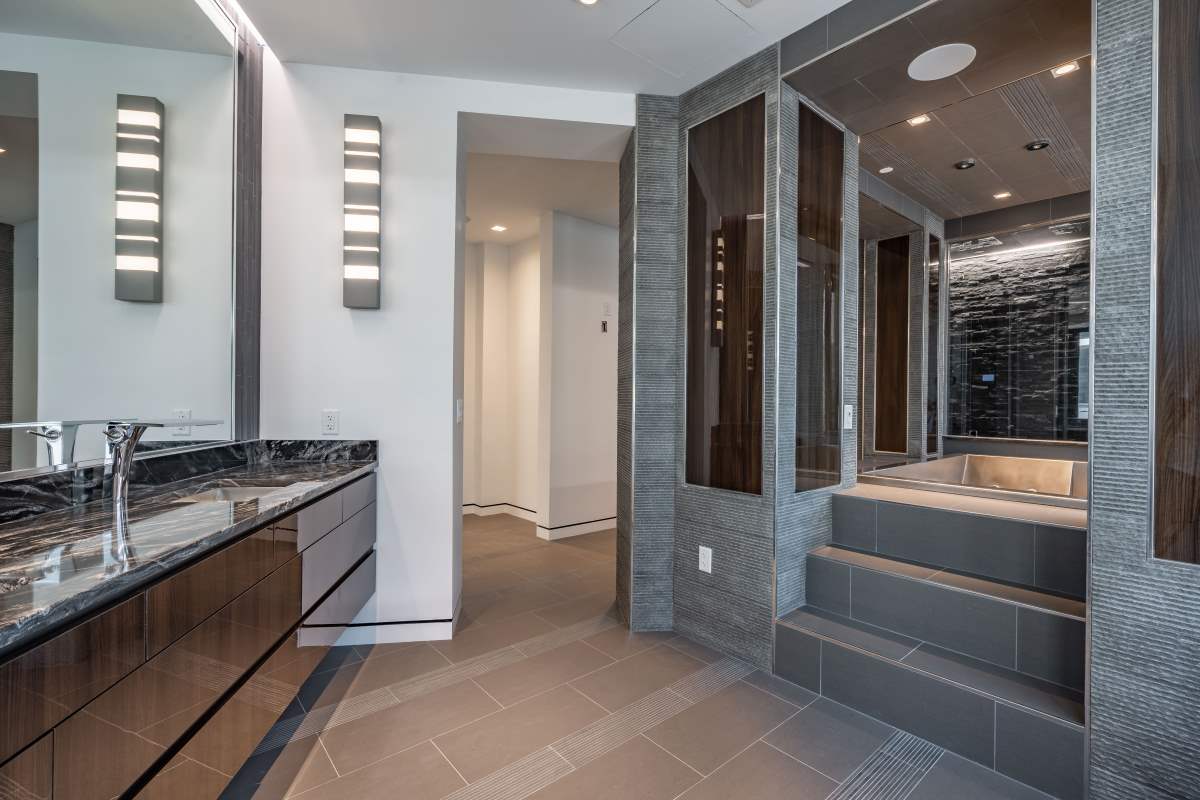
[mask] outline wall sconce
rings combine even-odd
[[[726,248],[724,232],[720,228],[712,233],[713,244],[711,277],[712,283],[710,295],[711,299],[711,331],[710,342],[711,346],[720,348],[724,346],[725,281],[726,277],[725,272]]]
[[[164,105],[154,97],[117,95],[115,253],[115,296],[116,300],[162,303],[162,237]]]
[[[381,124],[378,117],[348,114],[344,118],[344,227],[343,250],[343,305],[348,308],[380,309],[381,222]]]

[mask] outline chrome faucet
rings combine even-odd
[[[26,429],[27,434],[42,439],[46,447],[48,465],[54,467],[63,466],[74,462],[74,449],[79,428],[84,425],[101,425],[110,421],[106,419],[90,419],[88,420],[62,420],[0,423],[0,429]]]
[[[181,420],[126,420],[108,421],[104,433],[107,443],[108,460],[112,462],[112,498],[119,522],[123,522],[128,496],[128,483],[134,455],[138,443],[148,428],[177,427],[181,425]],[[186,420],[185,426],[209,426],[222,424],[220,420]]]

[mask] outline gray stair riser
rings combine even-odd
[[[1043,525],[1025,521],[984,516],[945,509],[895,503],[848,495],[833,495],[833,542],[842,546],[1051,591],[1082,599],[1085,595],[1087,538],[1086,530]]]
[[[782,624],[776,627],[775,674],[824,696],[911,733],[1063,800],[1082,800],[1084,795],[1085,739],[1083,727],[1062,723],[891,661]]]
[[[810,554],[808,558],[807,601],[813,606],[1055,683],[1081,691],[1083,687],[1085,622],[1074,619],[929,582],[900,577],[857,566],[851,566]]]

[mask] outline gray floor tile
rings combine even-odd
[[[823,558],[810,555],[807,560],[806,596],[808,603],[836,614],[846,616],[850,615],[850,566]]]
[[[813,692],[798,685],[761,670],[757,670],[743,679],[747,683],[783,699],[800,708],[807,706],[817,699],[817,695]]]
[[[946,751],[906,800],[949,800],[956,798],[975,800],[1049,800],[1047,795],[954,754]]]
[[[1055,722],[1039,715],[1023,711],[998,703],[996,707],[996,770],[1064,800],[1082,800],[1085,794],[1085,736],[1082,728]]]
[[[735,797],[739,800],[776,800],[781,797],[790,800],[824,800],[836,786],[833,781],[782,752],[762,742],[757,742],[682,795],[681,800],[727,800]]]
[[[641,800],[671,800],[700,779],[700,775],[642,736],[637,736],[607,754],[585,765],[532,795],[528,800],[607,800],[611,798],[637,798]]]
[[[774,669],[777,674],[789,681],[816,693],[821,691],[820,661],[822,644],[820,639],[810,634],[779,623],[776,627],[776,635],[774,657]]]
[[[765,741],[836,781],[844,781],[863,760],[878,748],[894,731],[890,726],[822,697],[766,737]]]
[[[784,624],[805,629],[814,633],[896,660],[903,658],[922,642],[860,621],[833,615],[816,608],[805,607],[786,616],[783,620]]]

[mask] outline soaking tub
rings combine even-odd
[[[1014,500],[1087,510],[1088,463],[1062,460],[966,454],[926,462],[887,468],[860,475],[859,482],[1000,499]]]

